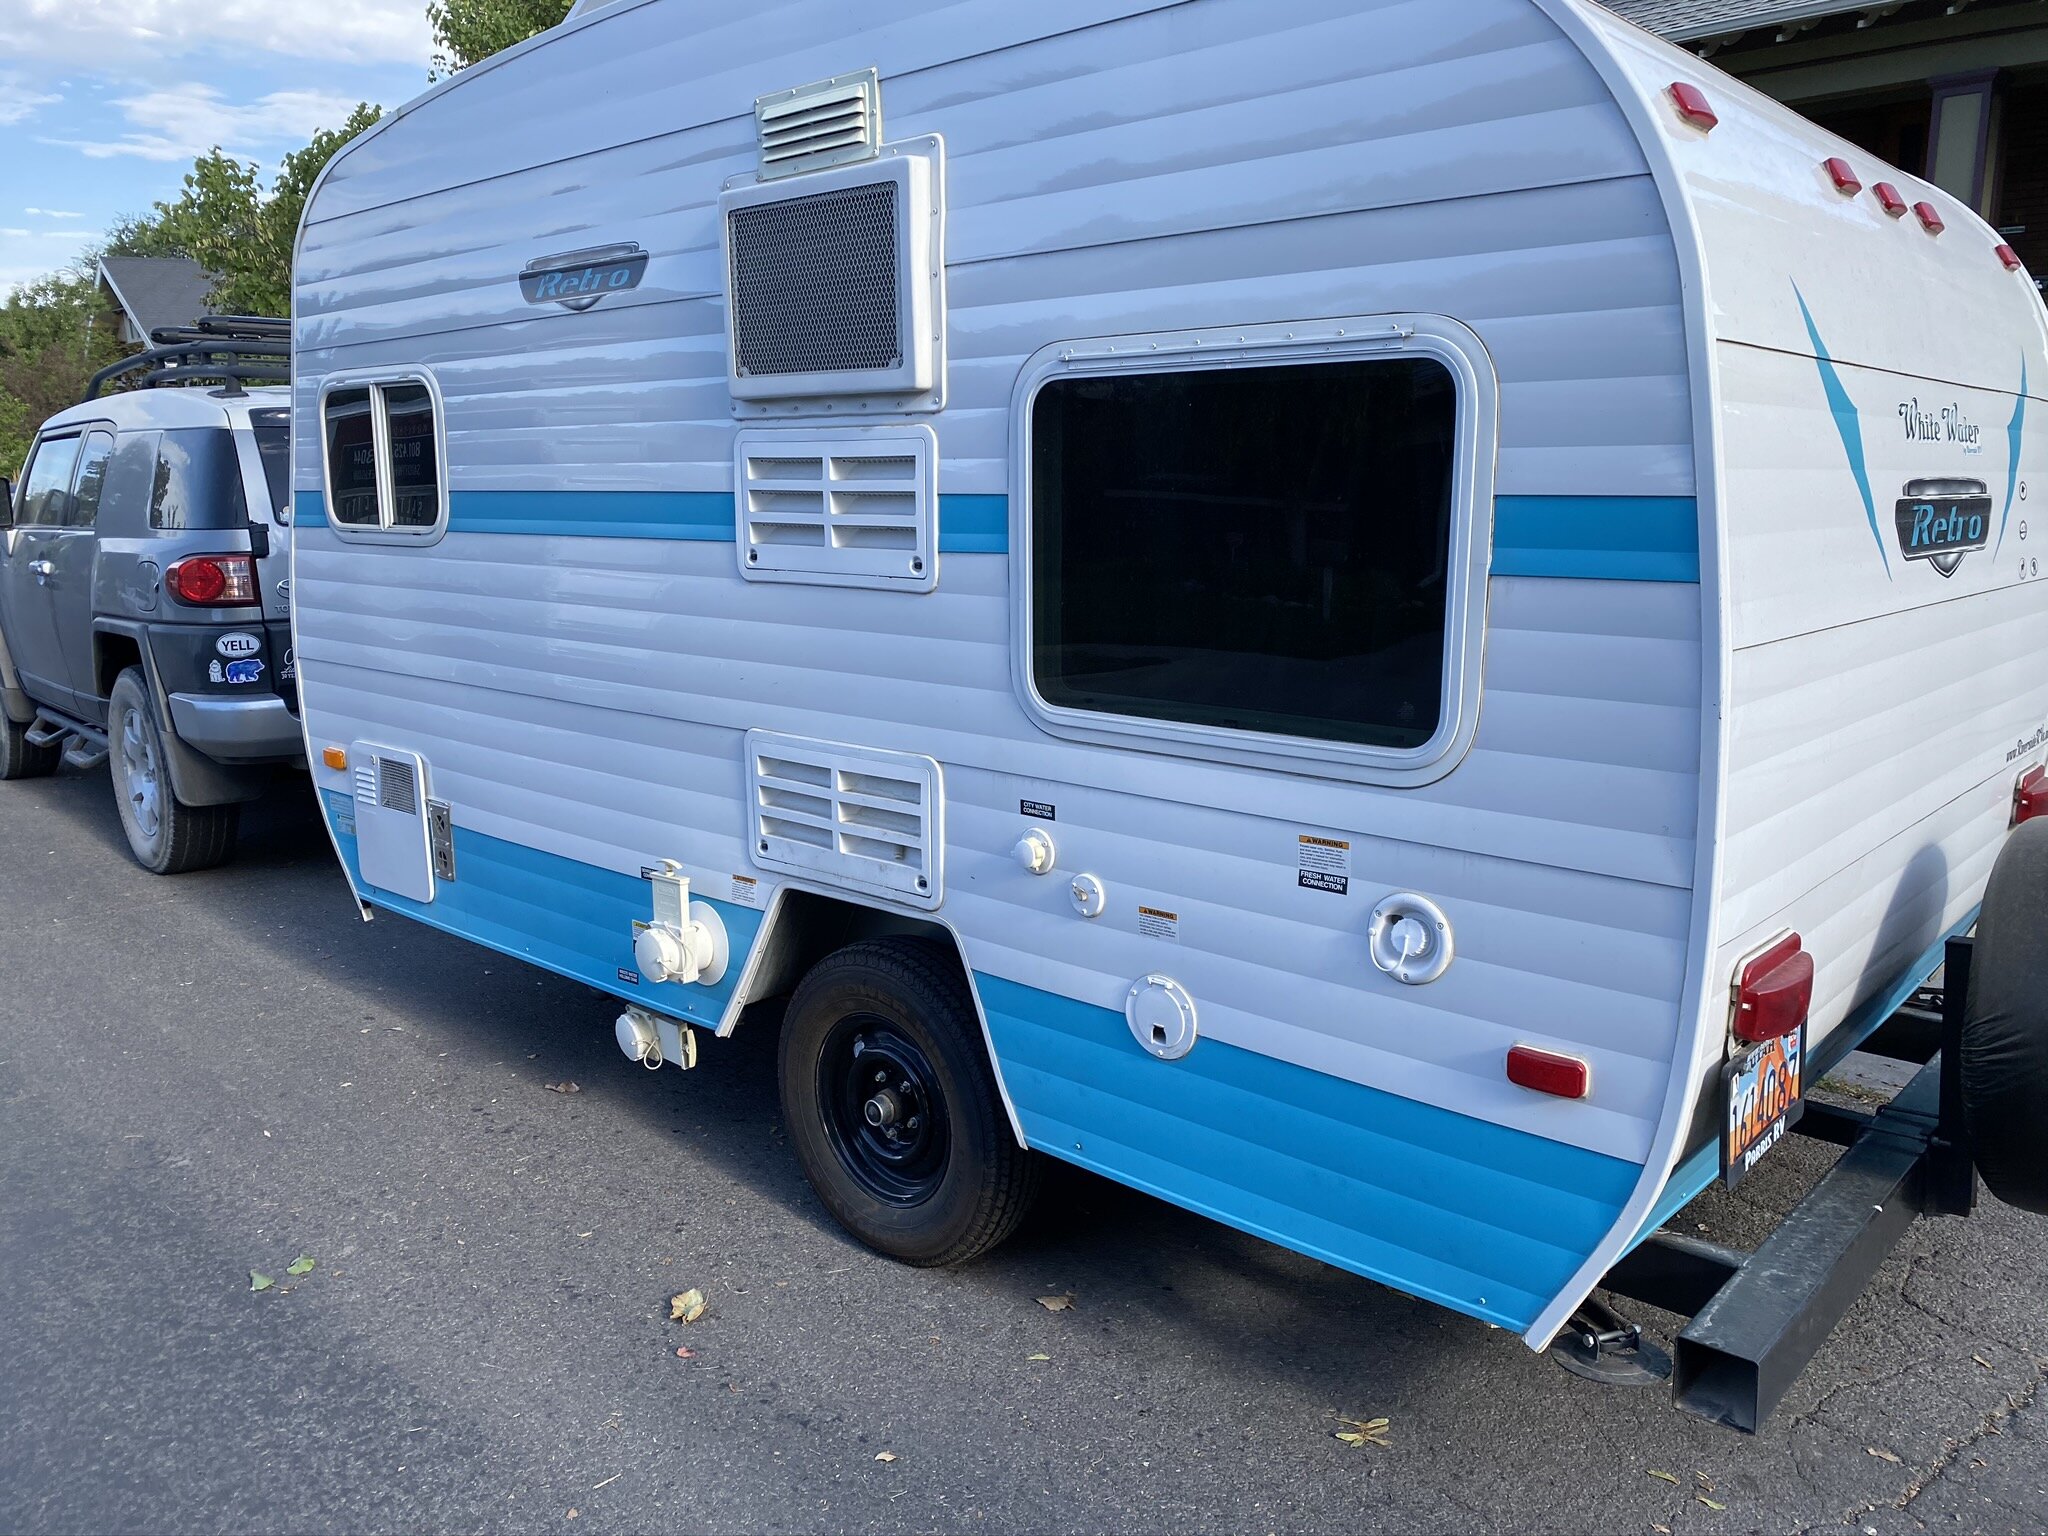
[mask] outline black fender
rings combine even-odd
[[[147,626],[137,621],[103,619],[95,622],[94,635],[117,634],[134,641],[140,656],[148,691],[165,748],[173,791],[180,802],[196,807],[244,803],[261,797],[266,781],[262,772],[223,765],[188,746],[175,734],[167,693],[156,664]]]

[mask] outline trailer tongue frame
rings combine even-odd
[[[1890,1104],[1870,1114],[1809,1101],[1793,1133],[1843,1146],[1844,1154],[1762,1245],[1750,1253],[1667,1230],[1659,1230],[1616,1265],[1601,1283],[1608,1292],[1692,1318],[1674,1343],[1672,1385],[1676,1404],[1688,1413],[1753,1434],[1780,1403],[1916,1218],[1922,1215],[1970,1216],[1976,1207],[1977,1177],[1964,1127],[1959,1061],[1974,940],[1964,936],[1947,942],[1943,988],[1937,994],[1922,993],[1860,1047],[1874,1054],[1922,1063],[1921,1070]]]

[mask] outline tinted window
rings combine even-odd
[[[70,527],[93,528],[97,518],[114,444],[113,433],[103,430],[95,430],[87,435],[75,480],[70,511]]]
[[[385,387],[383,392],[389,415],[394,493],[393,527],[432,527],[440,516],[439,462],[432,399],[426,387],[404,383]]]
[[[232,433],[224,427],[169,430],[161,432],[150,504],[150,526],[162,530],[206,530],[247,529],[248,510]]]
[[[371,396],[368,389],[344,389],[328,394],[324,409],[331,518],[338,523],[371,527],[379,526],[377,471]]]
[[[80,437],[75,436],[47,439],[38,445],[26,476],[18,520],[22,527],[64,527],[68,517],[70,488],[81,445]]]
[[[290,451],[289,412],[278,410],[251,413],[252,430],[267,483],[272,513],[281,519],[289,497],[290,475]]]
[[[1059,379],[1040,392],[1032,417],[1033,676],[1047,704],[1109,714],[1401,749],[1421,747],[1437,733],[1442,715],[1457,398],[1453,376],[1436,360],[1411,358]]]

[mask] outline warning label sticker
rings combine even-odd
[[[1164,939],[1173,942],[1178,942],[1178,914],[1140,905],[1138,909],[1138,925],[1141,936]]]
[[[733,904],[751,907],[757,905],[759,898],[759,881],[751,876],[733,875],[729,899]]]
[[[1349,842],[1302,834],[1299,838],[1298,882],[1302,888],[1342,895],[1348,894],[1352,846]]]

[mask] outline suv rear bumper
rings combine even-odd
[[[183,743],[208,756],[226,762],[298,760],[303,752],[301,726],[282,698],[272,693],[238,698],[174,692],[168,696],[173,728]]]

